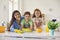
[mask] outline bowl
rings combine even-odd
[[[5,31],[5,26],[0,26],[0,33],[4,33]]]

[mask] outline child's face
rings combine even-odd
[[[20,15],[17,11],[14,15],[14,16],[16,20],[20,20]]]
[[[35,11],[35,16],[38,17],[40,16],[40,12],[39,11]]]
[[[26,14],[25,17],[25,19],[29,20],[30,19],[30,15],[28,14]]]

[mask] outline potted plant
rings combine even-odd
[[[57,19],[54,19],[50,21],[49,20],[48,25],[50,36],[54,36],[54,30],[59,27],[59,23],[55,20]]]

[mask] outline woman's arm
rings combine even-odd
[[[14,30],[15,22],[11,25],[10,30],[12,32],[14,32],[15,28]]]
[[[13,32],[14,32],[15,28],[14,30],[13,24],[10,28],[10,31]]]

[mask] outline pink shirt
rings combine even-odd
[[[42,25],[42,18],[33,18],[33,20],[34,26],[39,27]]]

